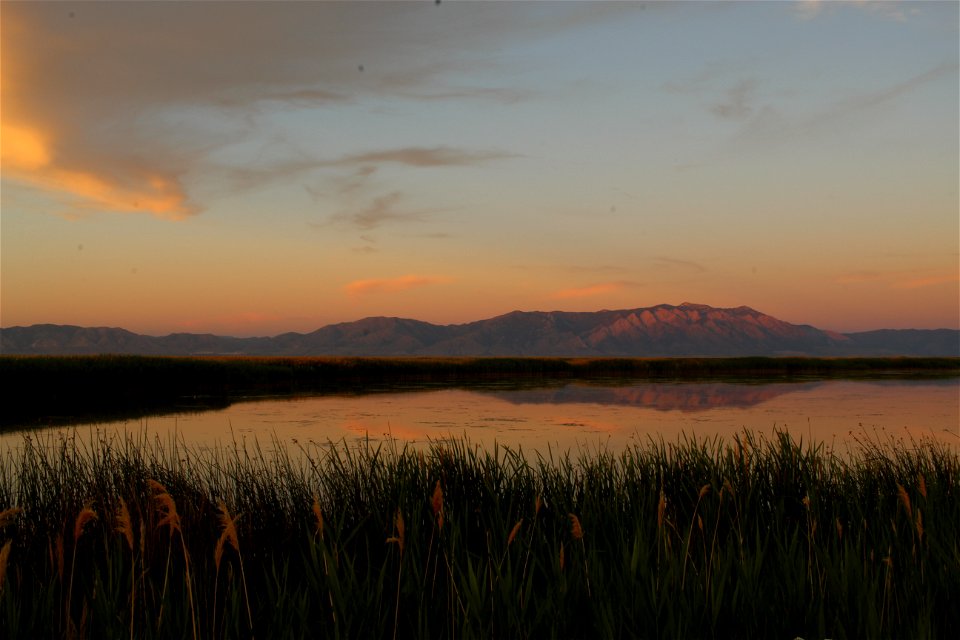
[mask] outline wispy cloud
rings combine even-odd
[[[858,271],[845,273],[836,278],[835,283],[843,285],[856,285],[874,283],[882,287],[887,287],[893,289],[917,289],[931,287],[960,282],[960,275],[953,273],[925,273],[914,270],[906,271],[888,271],[884,272],[872,271]]]
[[[492,151],[474,151],[445,147],[406,147],[395,149],[383,150],[348,156],[330,163],[335,165],[360,164],[368,165],[383,162],[396,163],[419,167],[468,166],[494,160],[516,157],[515,154]]]
[[[822,0],[800,0],[791,4],[791,9],[796,17],[805,21],[812,20],[826,13],[841,9],[852,8],[863,10],[882,19],[903,22],[911,16],[917,15],[920,10],[916,5],[922,3],[906,2],[900,2],[893,0],[854,0],[846,2],[841,2]]]
[[[523,19],[484,6],[436,7],[422,3],[301,3],[15,3],[4,5],[2,22],[3,178],[36,187],[65,202],[73,214],[101,211],[142,213],[179,220],[205,210],[212,184],[225,191],[288,180],[295,174],[330,165],[293,144],[275,150],[267,162],[223,163],[236,150],[245,150],[273,132],[274,124],[262,120],[279,109],[315,109],[388,97],[410,100],[483,100],[510,103],[525,98],[523,90],[492,86],[459,87],[452,81],[488,50],[490,38],[509,40],[528,32],[537,22],[522,10]],[[502,157],[507,154],[424,147],[370,153],[370,161],[406,163],[412,166],[464,166]]]
[[[692,261],[662,256],[657,256],[653,258],[655,266],[661,268],[678,268],[694,272],[701,273],[707,271],[706,267],[696,262]]]
[[[940,275],[916,278],[895,282],[892,286],[899,289],[915,289],[935,286],[952,283],[960,282],[960,275],[954,274],[948,274],[944,275]]]
[[[726,90],[721,100],[717,102],[710,107],[711,112],[720,117],[732,119],[740,119],[748,117],[753,113],[754,109],[751,103],[756,86],[756,81],[752,79],[742,79]]]
[[[441,276],[406,275],[393,278],[356,280],[347,284],[342,289],[350,295],[364,295],[382,293],[394,293],[427,286],[452,282],[452,278]]]
[[[859,116],[899,99],[926,85],[943,77],[955,76],[960,68],[955,62],[940,64],[923,72],[876,90],[851,95],[804,116],[791,117],[784,114],[780,108],[767,104],[757,109],[734,139],[738,142],[756,145],[776,144],[788,140],[817,135],[824,135],[836,132],[838,127],[847,127],[855,123]]]
[[[395,191],[374,198],[364,206],[354,209],[345,209],[332,216],[331,221],[337,223],[347,224],[362,230],[372,230],[386,223],[399,222],[423,222],[429,214],[437,213],[437,209],[405,209],[400,206],[405,194],[399,191]]]
[[[642,286],[641,283],[629,281],[618,281],[614,282],[608,282],[598,283],[581,287],[566,288],[553,293],[551,297],[555,299],[568,299],[590,297],[617,292],[629,288],[634,288]]]
[[[884,276],[876,271],[858,271],[843,274],[835,279],[836,284],[858,284],[866,282],[874,282],[879,280]]]

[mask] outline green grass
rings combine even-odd
[[[607,380],[775,379],[782,380],[839,377],[920,377],[960,375],[960,358],[594,358],[289,358],[104,356],[0,356],[0,376],[4,381],[4,410],[0,415],[0,428],[62,424],[82,418],[99,420],[129,418],[179,410],[222,408],[237,398],[254,395],[305,393],[357,393],[426,385],[467,387],[492,384],[526,386],[574,379]]]
[[[769,440],[746,432],[732,442],[709,440],[654,441],[616,453],[600,450],[579,455],[555,452],[529,456],[503,447],[483,451],[466,440],[436,442],[423,449],[387,445],[333,445],[289,451],[245,440],[226,450],[190,449],[176,442],[96,439],[90,446],[69,435],[41,442],[28,437],[0,460],[0,577],[0,625],[5,637],[271,637],[516,637],[520,638],[637,637],[945,637],[960,621],[954,598],[960,591],[960,461],[955,451],[935,442],[865,442],[842,457],[800,444],[781,432]]]

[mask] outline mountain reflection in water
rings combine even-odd
[[[734,439],[746,429],[768,438],[777,430],[786,430],[806,443],[817,442],[843,449],[865,438],[896,438],[908,445],[911,439],[932,437],[951,447],[960,447],[960,378],[933,380],[809,380],[800,382],[708,381],[685,382],[579,381],[520,387],[507,381],[468,387],[408,386],[404,389],[369,389],[364,393],[339,393],[248,399],[220,409],[80,424],[73,428],[80,439],[103,433],[122,438],[131,435],[163,441],[175,438],[189,446],[220,447],[238,443],[244,446],[254,440],[272,450],[274,441],[293,453],[342,441],[352,446],[391,440],[415,446],[459,437],[489,449],[495,444],[529,451],[594,449],[599,446],[616,451],[654,439],[673,443],[685,437]],[[0,449],[22,446],[22,433],[0,433]],[[26,431],[35,438],[58,437],[59,428]]]
[[[581,403],[641,407],[664,411],[696,412],[725,407],[749,408],[785,394],[808,390],[820,386],[823,382],[760,384],[710,382],[706,383],[646,383],[621,386],[601,386],[573,383],[562,387],[496,392],[486,392],[502,400],[517,404],[554,404]]]

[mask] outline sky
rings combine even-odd
[[[720,307],[748,306],[786,321],[842,332],[889,328],[960,328],[960,2],[440,2],[4,2],[0,6],[0,326],[46,323],[120,327],[156,336],[181,331],[246,336],[299,332],[371,316],[401,316],[441,324],[463,323],[515,311],[590,311],[693,302]]]

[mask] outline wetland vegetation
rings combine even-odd
[[[6,637],[223,638],[246,637],[612,637],[945,637],[960,621],[954,597],[960,590],[960,462],[955,451],[935,442],[865,442],[844,458],[780,432],[770,439],[746,432],[733,440],[653,440],[616,454],[555,452],[534,456],[504,448],[483,451],[466,440],[441,441],[416,449],[396,444],[311,446],[293,455],[275,443],[239,442],[225,449],[191,449],[175,442],[99,438],[89,445],[66,435],[44,442],[25,434],[22,447],[4,451],[0,463],[0,622]]]

